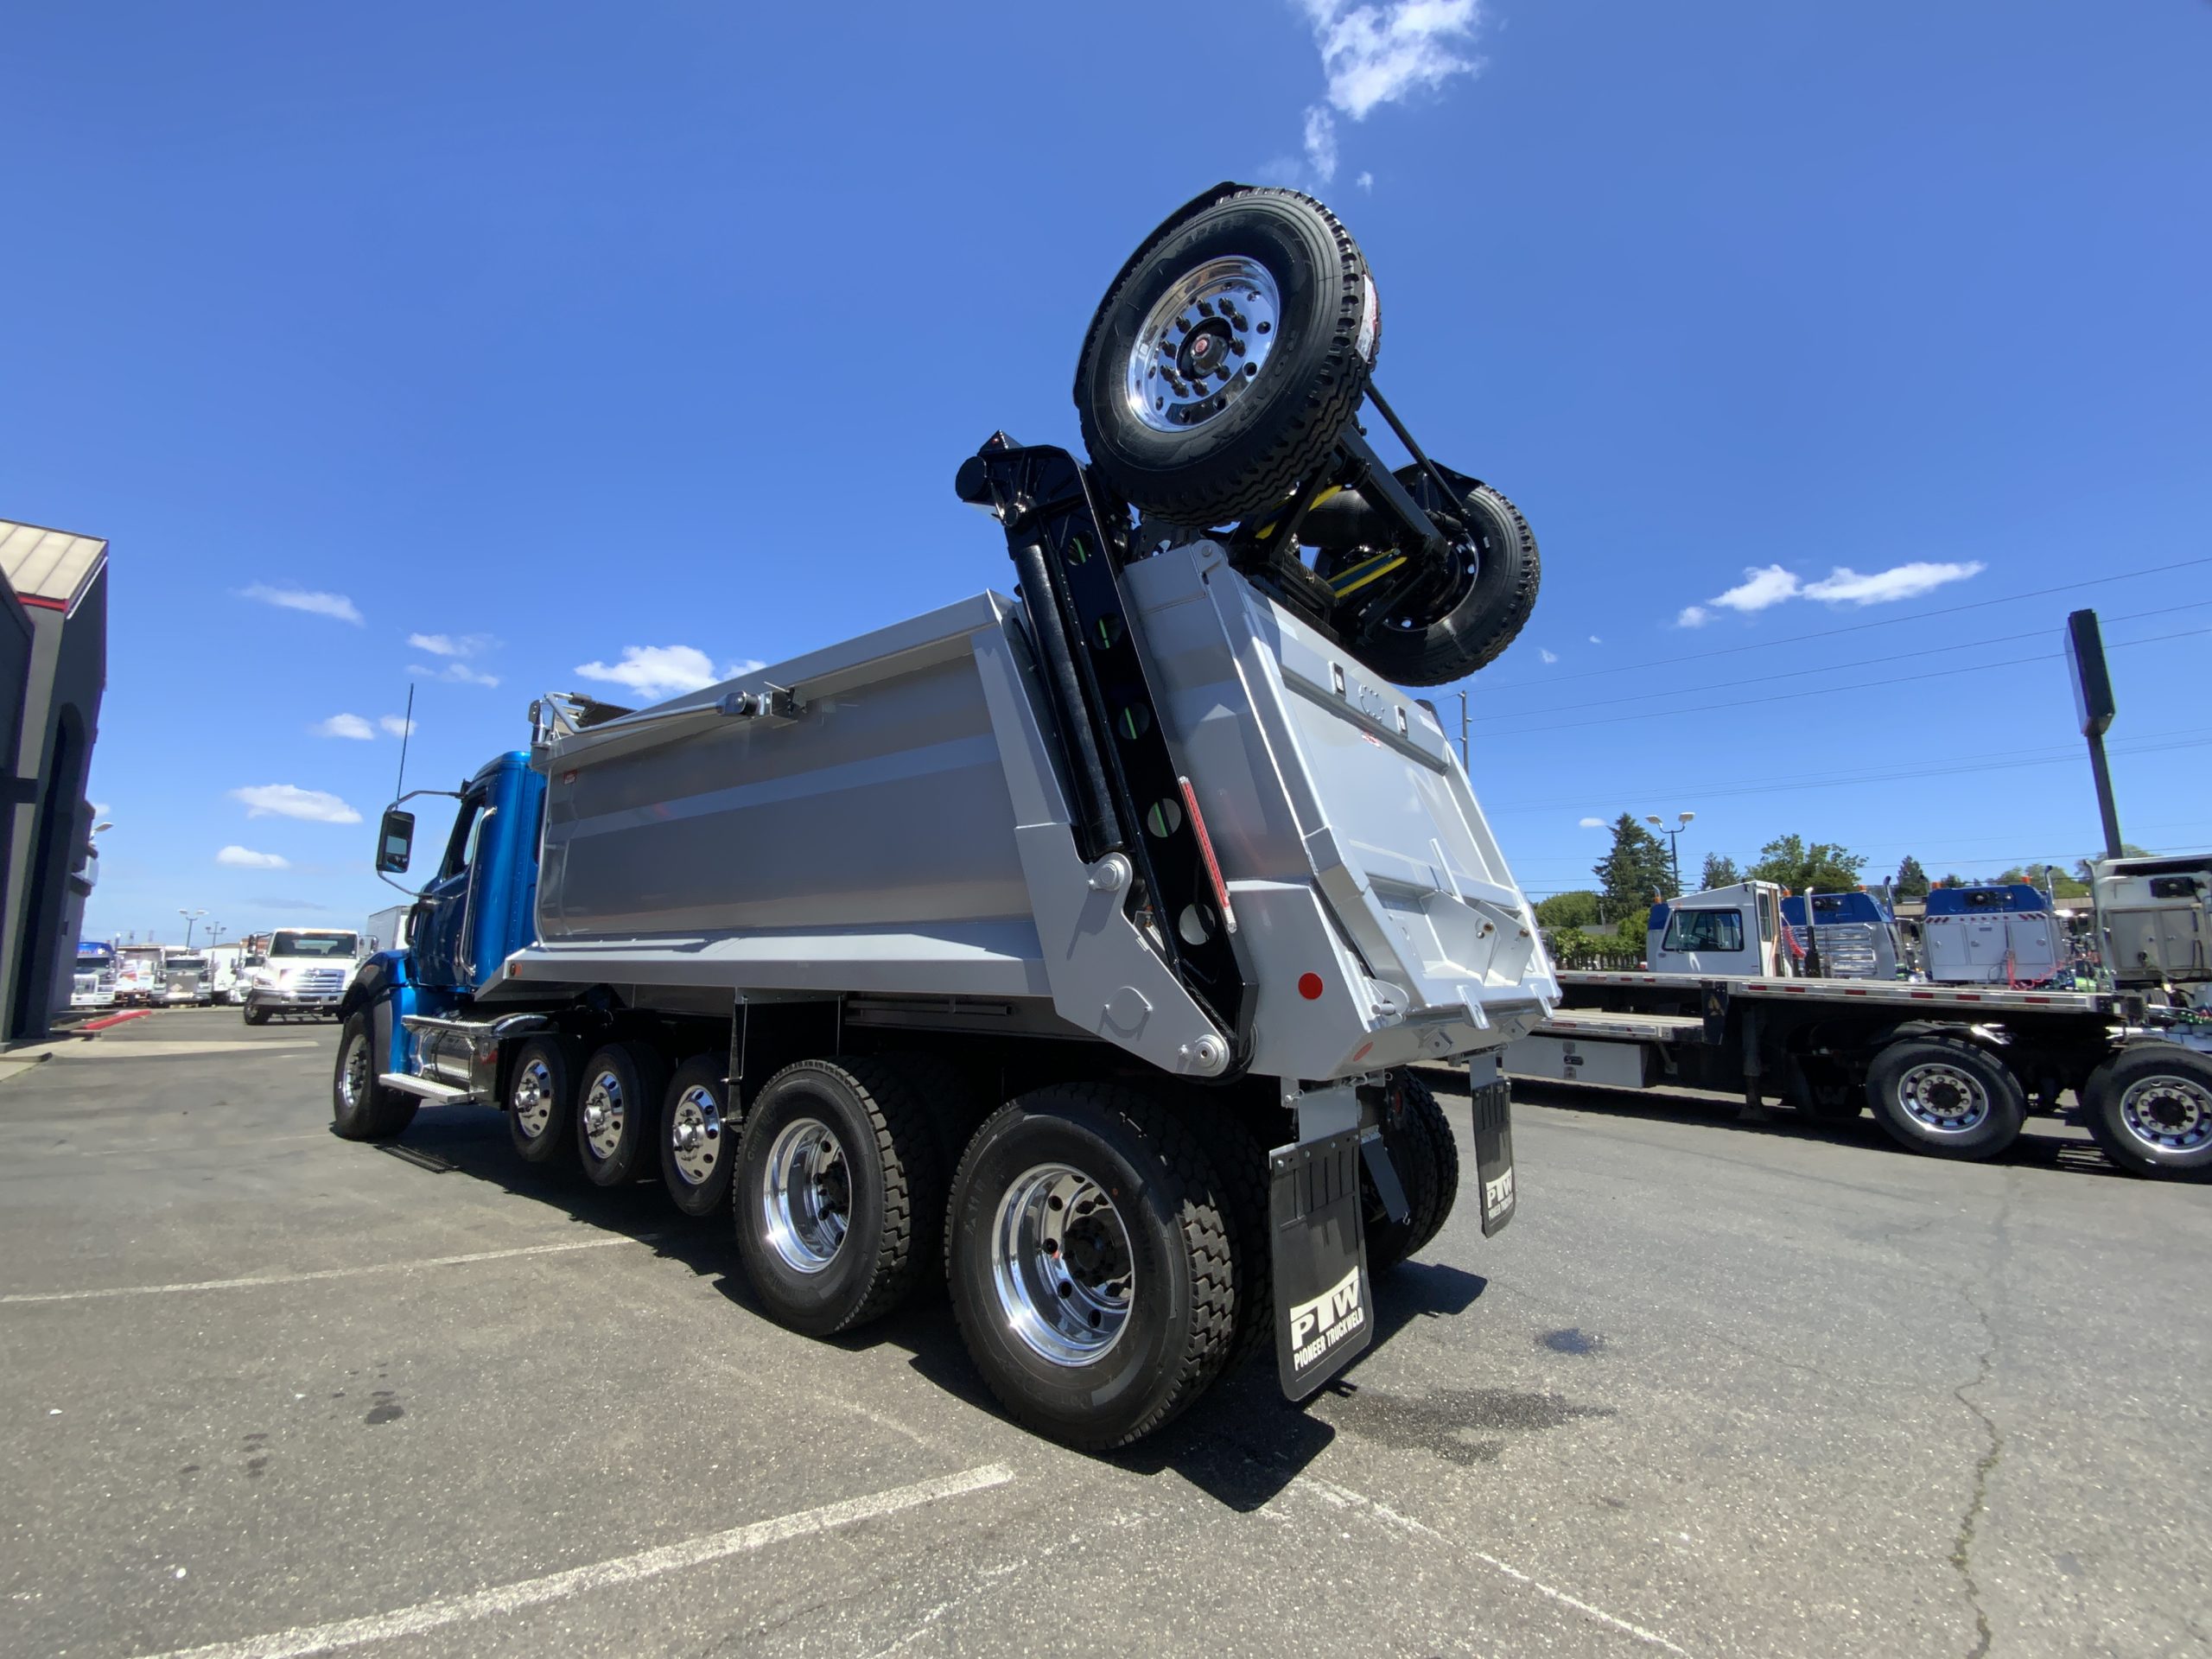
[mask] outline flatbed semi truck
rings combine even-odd
[[[2089,1131],[2114,1163],[2137,1174],[2200,1180],[2212,1178],[2212,1039],[2190,1018],[2147,1008],[2138,995],[1725,973],[1560,972],[1560,1002],[1505,1052],[1510,1076],[1632,1089],[1672,1085],[1739,1094],[1756,1110],[1771,1096],[1819,1119],[1847,1120],[1869,1109],[1891,1136],[1912,1151],[1965,1159],[1992,1159],[2011,1147],[2031,1110],[2056,1111],[2063,1091],[2074,1090]]]
[[[726,1217],[757,1306],[788,1327],[822,1336],[856,1329],[939,1277],[983,1380],[1019,1421],[1079,1447],[1116,1446],[1154,1430],[1270,1338],[1284,1392],[1308,1395],[1373,1339],[1370,1278],[1426,1245],[1454,1204],[1459,1142],[1414,1064],[1467,1067],[1484,1233],[1515,1213],[1508,1094],[1496,1056],[1543,1017],[1557,992],[1532,916],[1433,711],[1395,685],[1457,679],[1503,651],[1534,602],[1536,550],[1516,512],[1485,486],[1427,461],[1371,387],[1377,302],[1356,245],[1325,208],[1292,193],[1220,187],[1163,225],[1109,290],[1077,374],[1090,461],[995,435],[957,471],[956,493],[996,519],[1019,582],[639,711],[557,693],[533,704],[529,747],[492,759],[453,792],[457,813],[410,912],[405,947],[372,955],[345,991],[332,1092],[336,1131],[363,1141],[402,1134],[421,1106],[497,1106],[520,1159],[611,1185],[657,1179],[683,1212]],[[1366,447],[1355,418],[1364,392],[1417,456],[1393,473]],[[404,796],[379,823],[378,872],[410,869],[416,824]]]

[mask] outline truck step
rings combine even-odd
[[[436,1103],[464,1103],[475,1098],[468,1090],[452,1084],[406,1073],[388,1073],[380,1075],[378,1081],[384,1086],[416,1096]]]

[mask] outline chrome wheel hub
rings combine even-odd
[[[1049,1163],[1032,1168],[1012,1182],[999,1203],[990,1236],[991,1268],[1000,1307],[1012,1332],[1033,1351],[1053,1364],[1073,1367],[1093,1363],[1110,1350],[1126,1329],[1134,1300],[1134,1262],[1128,1230],[1112,1200],[1097,1183],[1071,1166]]]
[[[365,1033],[357,1033],[347,1047],[345,1062],[340,1076],[339,1090],[342,1103],[348,1110],[358,1109],[367,1096],[370,1080],[369,1039]]]
[[[2119,1118],[2130,1135],[2155,1149],[2189,1152],[2212,1141],[2212,1092],[2184,1076],[2148,1077],[2129,1086],[2119,1103]]]
[[[772,1143],[763,1171],[760,1199],[768,1243],[780,1258],[795,1271],[810,1274],[826,1269],[840,1250],[850,1225],[851,1173],[845,1151],[833,1129],[818,1120],[800,1117],[785,1127]]]
[[[1978,1127],[1990,1116],[1991,1102],[1983,1081],[1965,1070],[1942,1062],[1932,1062],[1912,1067],[1899,1079],[1897,1088],[1900,1107],[1914,1120],[1937,1133],[1962,1134]]]
[[[610,1071],[601,1071],[591,1079],[584,1098],[582,1115],[586,1143],[593,1156],[603,1161],[613,1157],[619,1149],[627,1110],[620,1079]]]
[[[1241,256],[1210,260],[1180,276],[1156,302],[1141,325],[1125,365],[1125,394],[1131,411],[1148,428],[1170,434],[1192,430],[1217,417],[1249,391],[1258,377],[1279,337],[1281,308],[1275,279],[1264,265]]]
[[[518,1071],[511,1092],[511,1108],[516,1124],[524,1137],[533,1141],[546,1132],[553,1112],[553,1082],[550,1069],[542,1059],[532,1058]]]
[[[671,1128],[673,1165],[680,1179],[692,1186],[704,1185],[712,1177],[721,1156],[723,1132],[720,1107],[711,1090],[701,1085],[687,1089],[675,1103]]]

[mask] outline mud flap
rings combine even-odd
[[[1310,1395],[1369,1346],[1372,1338],[1371,1291],[1365,1259],[1359,1170],[1361,1156],[1358,1131],[1353,1129],[1271,1152],[1271,1240],[1279,1376],[1286,1397],[1296,1401]]]
[[[1470,1084],[1483,1234],[1489,1237],[1502,1230],[1512,1219],[1516,1205],[1511,1135],[1510,1085],[1496,1055],[1478,1055],[1471,1064]]]

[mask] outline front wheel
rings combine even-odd
[[[1978,1160],[1994,1157],[2011,1146],[2022,1129],[2026,1113],[2025,1090],[2005,1062],[1972,1041],[1955,1036],[1936,1035],[1898,1040],[1879,1052],[1869,1066],[1866,1090],[1876,1118],[1893,1138],[1910,1149],[1941,1156]]]
[[[1198,1142],[1157,1100],[1126,1085],[1070,1084],[1043,1088],[1001,1109],[976,1134],[956,1178],[950,1210],[949,1265],[952,1305],[967,1348],[995,1397],[1027,1427],[1081,1450],[1103,1450],[1134,1441],[1178,1415],[1212,1382],[1231,1356],[1237,1321],[1234,1255],[1237,1245],[1217,1172]]]
[[[2167,1041],[2131,1043],[2095,1069],[2082,1091],[2088,1129],[2109,1158],[2121,1168],[2137,1174],[2197,1181],[2212,1180],[2212,1059]]]
[[[363,1007],[347,1018],[341,1032],[334,1074],[334,1129],[342,1138],[358,1141],[387,1140],[397,1136],[410,1125],[418,1109],[419,1100],[381,1084],[372,1010]]]
[[[251,1027],[259,1027],[267,1023],[269,1014],[265,1007],[258,1007],[249,1002],[245,1007],[243,1012],[243,1024]]]

